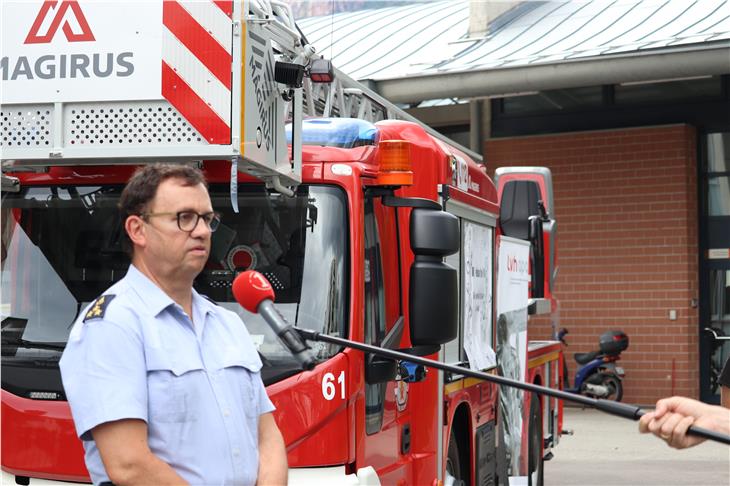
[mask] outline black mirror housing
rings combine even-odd
[[[414,208],[411,213],[410,224],[410,240],[411,248],[415,255],[415,260],[411,266],[409,283],[410,334],[412,345],[417,346],[430,346],[444,344],[454,339],[458,333],[458,278],[456,270],[443,262],[443,258],[460,250],[460,237],[459,220],[453,215],[437,209]]]
[[[459,220],[451,214],[443,211],[430,209],[414,208],[411,213],[410,220],[410,242],[412,250],[416,255],[441,257],[450,255],[457,252],[460,246]]]
[[[440,345],[451,341],[456,338],[458,331],[458,280],[456,270],[438,259],[432,257],[425,261],[420,261],[418,257],[411,267],[409,287],[410,331],[411,342],[414,346],[429,345]]]
[[[539,205],[540,195],[539,188],[536,182],[528,180],[513,180],[506,183],[503,190],[500,202],[500,223],[502,234],[523,240],[528,240],[530,236],[530,223],[529,218],[532,216],[538,216],[541,214]]]

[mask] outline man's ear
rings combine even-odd
[[[146,230],[144,222],[140,216],[136,215],[129,215],[125,221],[125,229],[134,248],[135,247],[140,247],[144,248],[146,245]]]

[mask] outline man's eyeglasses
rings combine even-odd
[[[220,215],[216,212],[211,212],[200,214],[193,211],[181,211],[176,213],[172,212],[144,213],[139,216],[146,220],[151,217],[158,216],[176,216],[177,224],[181,231],[190,232],[194,231],[198,224],[200,219],[202,219],[211,232],[215,232],[218,228],[220,224]]]

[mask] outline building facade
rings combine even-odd
[[[623,2],[493,2],[446,0],[305,19],[300,25],[321,52],[331,57],[336,66],[456,141],[482,154],[488,171],[508,165],[541,165],[552,169],[558,232],[558,274],[556,294],[562,303],[555,321],[531,320],[532,337],[549,339],[560,326],[570,329],[568,354],[571,373],[575,370],[572,353],[596,350],[600,333],[618,328],[630,335],[630,345],[621,362],[626,371],[625,401],[647,404],[672,393],[719,401],[714,379],[730,353],[730,341],[715,340],[712,333],[730,335],[730,19],[725,12],[730,2],[723,0],[700,2],[631,0]]]
[[[704,329],[711,328],[719,335],[730,335],[730,82],[728,75],[670,82],[595,88],[604,94],[600,102],[587,101],[586,88],[492,101],[492,137],[485,144],[485,158],[490,165],[546,165],[553,171],[556,211],[559,223],[559,275],[556,292],[561,301],[560,326],[569,328],[572,351],[586,351],[595,347],[601,331],[620,328],[630,336],[630,348],[624,353],[623,365],[627,372],[625,400],[644,404],[674,393],[695,396],[715,403],[718,399],[715,377],[730,354],[730,348]],[[558,108],[544,99],[572,98],[574,106]],[[544,321],[535,327],[541,337],[549,337],[553,329]],[[572,372],[576,363],[569,359]]]

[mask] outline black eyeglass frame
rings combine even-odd
[[[186,210],[185,211],[171,212],[145,213],[140,214],[141,218],[147,222],[150,217],[159,216],[175,216],[178,227],[181,231],[191,233],[197,228],[199,222],[202,218],[204,223],[212,233],[216,231],[220,224],[221,214],[215,211],[204,213],[198,213],[194,211]],[[189,229],[183,228],[183,224],[180,217],[184,215],[195,215],[196,217],[194,223]],[[206,218],[210,218],[210,220],[206,220]]]

